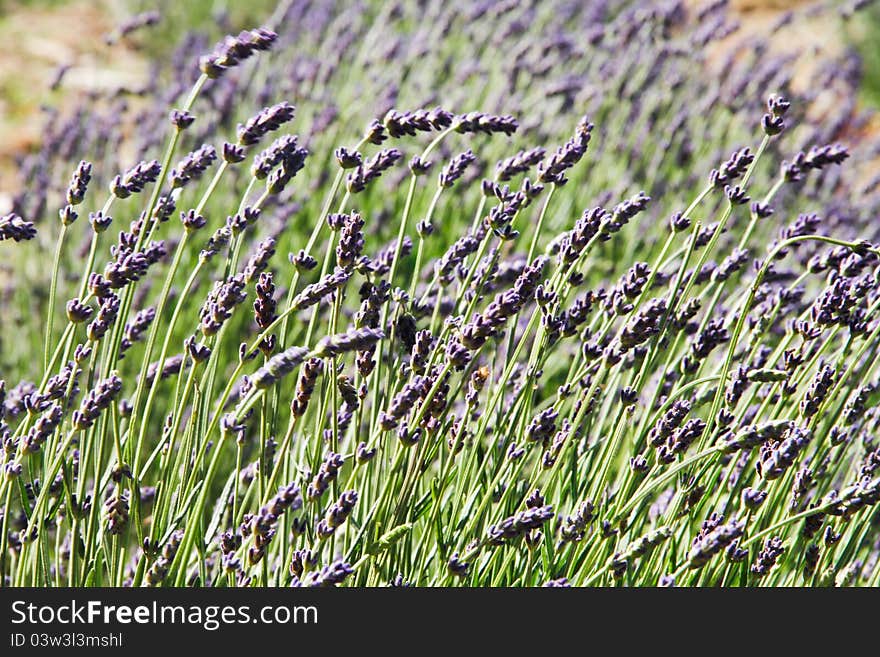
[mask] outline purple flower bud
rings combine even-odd
[[[283,125],[293,119],[295,114],[295,108],[288,103],[283,102],[263,109],[244,124],[240,124],[237,129],[238,145],[243,146],[249,146],[258,143],[263,136],[270,132],[278,129]]]
[[[742,535],[744,526],[742,522],[735,520],[723,525],[723,517],[714,513],[711,518],[703,523],[701,530],[693,542],[689,556],[688,567],[694,569],[702,567],[714,556],[726,548]]]
[[[502,182],[508,181],[516,175],[528,172],[532,167],[540,163],[544,158],[547,150],[542,147],[537,147],[529,150],[519,151],[516,155],[498,162],[496,166],[496,179]]]
[[[246,158],[246,152],[243,146],[238,145],[225,142],[222,149],[222,153],[224,161],[231,164],[239,163]]]
[[[586,153],[590,142],[593,125],[584,116],[577,126],[574,136],[547,159],[538,166],[538,183],[552,183],[558,186],[562,186],[567,182],[566,171],[578,163]]]
[[[94,313],[94,309],[86,304],[84,304],[78,299],[72,299],[66,303],[66,311],[69,321],[75,324],[79,323],[83,323],[89,320]]]
[[[93,389],[88,392],[81,405],[79,410],[74,412],[72,416],[73,429],[80,431],[90,428],[102,413],[118,395],[122,388],[122,381],[114,371],[108,378],[100,380]]]
[[[433,162],[429,160],[425,160],[418,156],[413,156],[409,163],[409,169],[414,176],[421,176],[426,174],[433,166]]]
[[[161,164],[156,160],[150,161],[142,161],[121,175],[116,175],[110,185],[110,191],[118,198],[123,199],[140,192],[144,189],[147,184],[152,183],[156,181],[161,171]]]
[[[518,121],[514,117],[507,115],[502,116],[496,115],[486,114],[482,112],[471,112],[467,114],[455,116],[451,123],[454,127],[455,131],[461,133],[480,133],[491,134],[500,132],[508,136],[512,135],[518,129],[519,125]]]
[[[353,210],[349,215],[344,215],[340,232],[339,242],[336,248],[337,262],[338,267],[343,268],[351,267],[358,258],[363,250],[364,244],[363,228],[365,223],[360,214]]]
[[[183,187],[192,180],[198,179],[217,158],[216,150],[210,144],[206,144],[187,155],[170,173],[170,182],[172,189]]]
[[[191,209],[186,212],[180,212],[180,218],[185,230],[189,233],[194,232],[204,227],[207,223],[205,218],[201,215],[197,215],[193,209]]]
[[[76,221],[78,217],[78,213],[74,209],[72,205],[64,205],[66,206],[59,211],[59,218],[63,226],[68,226],[72,224]]]
[[[463,174],[468,166],[476,161],[476,157],[470,149],[452,158],[448,165],[442,170],[439,176],[439,186],[446,188],[451,187]]]
[[[490,545],[500,545],[518,538],[531,531],[535,530],[554,517],[553,507],[549,505],[528,509],[505,519],[498,524],[490,526],[487,532],[487,540]]]
[[[81,203],[84,199],[91,178],[92,164],[83,159],[78,165],[71,178],[67,191],[66,197],[68,205],[75,206]]]
[[[310,501],[314,501],[320,498],[329,487],[332,482],[336,480],[337,476],[345,461],[341,455],[332,452],[328,452],[317,473],[308,486],[306,493],[306,498]]]
[[[344,169],[350,169],[358,167],[363,163],[363,159],[360,153],[356,151],[350,151],[344,147],[340,147],[333,153],[340,167]]]
[[[17,242],[29,240],[36,236],[36,230],[33,223],[24,220],[18,215],[13,213],[4,216],[0,216],[0,241],[11,239]]]
[[[289,253],[288,255],[288,259],[292,265],[294,265],[298,271],[302,273],[310,271],[317,267],[317,260],[301,249],[297,254]]]
[[[314,355],[318,357],[334,356],[351,351],[363,351],[385,336],[384,332],[379,329],[366,327],[368,328],[353,329],[346,332],[322,338],[315,347]]]
[[[393,148],[379,151],[373,157],[366,160],[363,165],[357,167],[347,177],[346,182],[348,191],[352,194],[358,193],[364,190],[369,183],[381,176],[382,173],[390,168],[404,156],[399,150]]]
[[[184,130],[191,126],[195,120],[195,117],[189,112],[184,110],[174,109],[169,113],[169,119],[174,126],[179,130]]]
[[[254,177],[261,180],[269,176],[273,169],[286,159],[293,157],[298,148],[298,138],[294,135],[283,135],[275,140],[270,146],[256,156],[251,167],[251,172]]]
[[[242,32],[235,36],[226,36],[215,48],[213,52],[200,58],[199,67],[208,78],[218,78],[229,68],[235,67],[242,61],[252,56],[255,52],[269,50],[277,38],[276,33],[264,28],[259,28]]]
[[[217,281],[214,286],[200,312],[200,329],[205,336],[215,335],[232,314],[236,307],[246,299],[244,275],[239,274],[225,281]]]
[[[382,121],[385,129],[392,138],[398,138],[404,136],[413,136],[420,132],[428,132],[434,130],[441,130],[451,125],[454,116],[448,112],[438,107],[431,110],[421,109],[409,112],[400,112],[394,109],[388,111]]]
[[[776,563],[779,558],[785,551],[782,541],[779,537],[773,537],[765,539],[763,547],[755,563],[751,566],[750,571],[760,577],[766,575],[769,571]]]
[[[103,213],[99,211],[89,214],[89,221],[95,233],[102,233],[110,226],[113,220],[111,216],[101,214]]]
[[[343,286],[349,280],[351,273],[347,270],[338,267],[334,272],[324,277],[316,283],[306,286],[293,300],[291,306],[301,310],[315,305],[323,298]]]

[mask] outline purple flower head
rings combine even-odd
[[[315,305],[323,298],[344,285],[348,281],[351,276],[351,272],[342,268],[337,268],[336,270],[315,283],[307,286],[296,296],[291,304],[293,308],[304,309]]]
[[[364,245],[363,227],[365,223],[361,215],[353,210],[349,215],[345,215],[340,230],[339,242],[336,248],[337,264],[339,268],[347,268],[352,266],[359,257],[363,249]]]
[[[379,329],[366,327],[368,328],[353,329],[346,332],[324,337],[317,344],[313,354],[318,357],[324,357],[333,356],[352,351],[361,351],[367,349],[385,336],[384,332]]]
[[[191,126],[194,122],[196,117],[192,115],[189,111],[176,109],[173,109],[169,114],[169,121],[179,130],[184,130]]]
[[[526,430],[525,436],[530,441],[543,443],[546,446],[556,430],[556,420],[558,416],[557,410],[551,406],[538,414],[533,418]]]
[[[525,304],[533,299],[546,262],[546,258],[536,258],[531,265],[525,268],[515,282],[512,288],[496,296],[483,313],[475,313],[473,317],[469,323],[461,327],[459,338],[462,345],[473,350],[480,348],[486,342],[488,338],[496,334],[509,318],[520,312]]]
[[[372,157],[367,159],[364,164],[354,169],[352,173],[348,174],[346,181],[348,191],[353,194],[363,191],[369,183],[381,176],[382,173],[396,164],[403,156],[401,152],[394,148],[379,151]]]
[[[4,216],[0,216],[0,241],[11,239],[17,242],[29,240],[36,236],[36,230],[33,223],[23,220],[18,214],[12,213]]]
[[[331,505],[328,509],[323,520],[319,522],[316,531],[320,538],[327,538],[333,535],[337,529],[344,524],[353,511],[358,499],[357,491],[349,490],[342,493],[338,501]]]
[[[786,551],[782,541],[779,537],[773,537],[765,539],[763,547],[756,561],[750,568],[751,572],[760,577],[766,575],[776,563],[781,555]]]
[[[502,160],[496,164],[496,180],[503,182],[507,181],[519,174],[525,173],[538,164],[543,160],[546,154],[546,150],[542,147],[537,147],[532,149],[519,151],[516,155]]]
[[[784,128],[784,121],[782,117],[771,114],[763,114],[761,121],[761,126],[764,133],[768,136],[775,136],[782,132]]]
[[[762,477],[767,480],[779,479],[794,463],[811,439],[813,435],[808,431],[795,426],[788,433],[785,438],[779,441],[773,440],[762,444],[756,469]]]
[[[82,159],[79,163],[71,178],[66,195],[67,203],[72,206],[80,204],[84,199],[87,188],[91,179],[92,164]]]
[[[212,350],[207,345],[197,342],[194,336],[189,336],[184,342],[184,347],[187,353],[193,361],[195,363],[205,362],[211,356]]]
[[[333,452],[328,452],[317,473],[308,486],[306,493],[306,497],[310,502],[319,499],[329,487],[332,482],[335,481],[341,468],[342,468],[346,460],[341,455]]]
[[[82,303],[80,299],[72,299],[66,303],[66,311],[69,321],[73,323],[83,323],[89,320],[94,313],[94,309],[86,304]]]
[[[295,108],[287,102],[282,102],[265,108],[251,118],[244,124],[239,124],[237,131],[238,145],[243,146],[250,146],[258,143],[263,136],[270,132],[278,129],[283,125],[293,119],[295,114]]]
[[[59,218],[61,222],[64,226],[68,226],[74,223],[78,218],[78,214],[71,205],[65,205],[59,212]]]
[[[414,176],[421,176],[427,174],[433,166],[433,162],[429,160],[426,160],[418,156],[413,156],[408,165],[411,172]]]
[[[244,147],[236,144],[225,142],[222,149],[222,155],[225,162],[232,164],[242,162],[246,157],[246,152]]]
[[[276,241],[273,237],[268,237],[257,245],[244,270],[245,282],[250,283],[256,281],[258,277],[268,266],[269,261],[276,251]]]
[[[377,120],[373,120],[368,126],[363,140],[375,145],[380,145],[387,140],[388,136],[385,126]]]
[[[740,186],[733,186],[725,185],[724,190],[725,194],[732,205],[742,205],[749,202],[750,198]]]
[[[562,186],[567,182],[566,171],[578,163],[586,153],[591,139],[593,124],[584,117],[580,120],[573,137],[538,166],[538,182],[547,184],[552,183],[558,186]]]
[[[342,560],[338,560],[327,566],[322,567],[320,571],[309,574],[307,581],[308,587],[334,587],[344,582],[345,579],[354,573],[353,567]]]
[[[265,28],[258,28],[252,30],[240,32],[237,36],[226,36],[215,48],[213,52],[200,58],[199,67],[204,74],[210,78],[218,78],[229,68],[235,67],[242,61],[247,59],[257,52],[268,50],[277,39],[277,34]]]
[[[93,389],[89,391],[83,400],[79,410],[74,412],[72,416],[73,429],[81,431],[87,429],[93,425],[103,411],[107,409],[112,401],[117,397],[122,388],[122,382],[117,373],[113,372],[108,378],[100,380]]]
[[[308,348],[296,347],[291,347],[269,358],[266,364],[256,371],[250,380],[256,389],[264,389],[270,387],[289,374],[306,359],[309,353]]]
[[[748,148],[743,148],[734,152],[718,169],[714,169],[710,172],[709,181],[716,189],[723,189],[730,183],[745,175],[746,172],[754,160],[754,156]]]
[[[463,115],[456,115],[452,123],[456,131],[460,133],[483,133],[487,134],[502,133],[508,136],[512,135],[518,129],[519,125],[518,121],[512,116],[508,115],[493,115],[480,112],[471,112]]]
[[[452,158],[448,165],[444,167],[439,176],[439,186],[446,188],[451,187],[463,174],[468,166],[476,161],[476,157],[470,149]]]
[[[699,533],[693,542],[689,556],[688,567],[694,569],[702,567],[714,556],[729,546],[743,534],[744,524],[740,521],[734,520],[723,525],[723,517],[714,513],[709,520],[704,521]]]
[[[393,398],[388,410],[380,414],[380,425],[383,430],[388,431],[396,428],[401,420],[411,412],[418,401],[425,394],[429,379],[422,376],[416,376],[407,382],[398,394]]]
[[[256,178],[261,180],[267,178],[276,166],[280,165],[284,160],[294,156],[298,148],[298,138],[294,135],[283,135],[278,138],[267,148],[256,156],[251,167],[251,174]]]
[[[438,107],[431,110],[420,109],[413,111],[402,112],[392,109],[388,111],[383,119],[382,124],[391,138],[399,138],[405,136],[413,136],[420,132],[428,132],[434,130],[441,130],[450,126],[454,115]]]
[[[120,306],[119,296],[109,293],[101,298],[98,313],[95,319],[87,328],[87,334],[90,341],[97,342],[103,337],[112,325],[117,317]]]
[[[344,147],[336,148],[334,155],[340,167],[344,169],[351,169],[360,166],[363,162],[362,155],[356,151],[350,151]]]
[[[118,25],[112,33],[106,35],[105,42],[110,46],[119,39],[123,38],[140,29],[156,25],[161,19],[161,14],[157,11],[146,11],[134,15],[127,18]]]
[[[122,358],[124,353],[132,346],[143,338],[145,333],[155,319],[156,313],[155,308],[151,306],[137,312],[133,318],[127,322],[124,328],[123,337],[120,347],[120,358]]]
[[[803,161],[804,166],[809,169],[820,170],[825,167],[832,164],[840,164],[850,157],[848,150],[842,145],[836,143],[818,147],[812,147],[807,153]]]
[[[295,254],[291,253],[288,254],[288,260],[301,273],[310,271],[316,268],[318,263],[316,259],[302,249]]]
[[[142,191],[146,185],[156,181],[161,171],[161,164],[156,160],[150,161],[142,161],[121,175],[116,175],[110,185],[110,191],[118,198],[123,199]]]
[[[214,286],[200,312],[200,329],[205,336],[210,336],[216,334],[222,326],[232,315],[236,307],[244,301],[246,297],[244,275],[238,274],[225,281],[216,281]]]
[[[61,405],[54,404],[39,417],[22,440],[22,448],[25,454],[34,454],[39,452],[42,446],[60,424],[63,418],[63,410]]]
[[[105,215],[100,211],[92,213],[89,213],[89,222],[95,233],[102,233],[112,224],[112,217],[108,215]]]
[[[198,179],[217,158],[217,153],[213,146],[206,144],[198,149],[190,153],[174,168],[170,171],[170,181],[172,189],[183,187],[192,180]]]
[[[529,532],[539,528],[554,517],[553,507],[549,505],[531,508],[507,518],[495,525],[490,526],[487,532],[487,540],[490,545],[500,545],[520,537]]]
[[[296,394],[291,404],[291,411],[295,417],[301,417],[305,412],[314,390],[318,377],[323,369],[323,361],[319,358],[310,358],[305,361],[297,385]]]
[[[196,214],[195,210],[191,209],[186,212],[181,212],[180,215],[181,222],[184,228],[188,232],[194,232],[204,227],[207,223],[205,218],[201,215]]]

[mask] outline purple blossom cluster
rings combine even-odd
[[[229,17],[217,18],[228,35],[215,46],[193,31],[146,83],[143,103],[97,93],[81,107],[49,112],[44,142],[18,166],[22,185],[0,217],[0,243],[11,260],[2,270],[1,364],[0,447],[0,573],[3,584],[251,585],[775,585],[880,584],[880,535],[874,520],[880,500],[880,376],[876,354],[880,340],[880,179],[872,113],[857,101],[861,64],[854,55],[823,54],[795,85],[798,52],[774,47],[787,26],[816,18],[801,10],[743,42],[728,3],[538,3],[467,1],[460,7],[403,2],[381,9],[296,0],[280,5],[269,27],[239,31]],[[147,13],[117,28],[119,38],[159,20]],[[823,20],[838,16],[831,4],[811,10]]]

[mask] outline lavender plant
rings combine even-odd
[[[870,115],[856,104],[859,64],[850,54],[816,66],[807,85],[794,85],[792,54],[771,54],[768,43],[787,23],[839,16],[834,3],[791,14],[710,71],[710,52],[737,29],[722,1],[694,10],[684,3],[516,2],[337,4],[287,0],[261,28],[232,32],[213,46],[194,31],[154,74],[141,104],[96,96],[81,108],[53,110],[44,145],[21,165],[25,185],[0,223],[1,248],[16,273],[2,296],[0,570],[5,585],[166,586],[563,586],[567,585],[698,586],[877,585],[880,581],[877,354],[880,347],[877,140],[865,134]],[[836,95],[830,110],[815,111],[833,81]]]

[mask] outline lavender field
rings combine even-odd
[[[551,586],[876,586],[880,579],[880,116],[873,110],[869,81],[879,74],[854,41],[879,22],[870,2],[512,1],[372,1],[284,0],[191,23],[173,3],[133,3],[100,47],[108,67],[116,52],[140,72],[117,83],[83,86],[77,65],[57,70],[45,97],[38,139],[15,155],[0,198],[0,579],[4,586]]]

